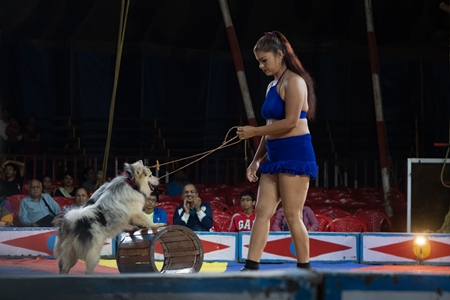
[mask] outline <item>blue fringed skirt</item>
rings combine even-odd
[[[311,134],[304,134],[306,135],[295,136],[271,140],[266,140],[267,157],[267,161],[260,166],[261,173],[266,174],[287,173],[295,175],[309,175],[311,179],[315,179],[318,171],[314,150],[311,141]]]

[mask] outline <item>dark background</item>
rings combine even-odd
[[[136,143],[136,139],[145,140],[146,133],[135,129],[156,125],[172,154],[182,147],[178,155],[193,154],[218,146],[231,126],[246,124],[246,116],[226,31],[218,1],[210,0],[132,0],[128,14],[115,108],[111,151],[116,154],[149,155],[150,149],[158,148],[154,144]],[[0,5],[0,88],[1,106],[9,108],[24,123],[27,115],[36,114],[40,124],[47,132],[48,152],[64,152],[64,147],[58,144],[52,148],[50,144],[58,140],[54,128],[61,125],[61,119],[69,117],[81,133],[81,143],[88,155],[102,154],[104,150],[113,87],[121,0],[1,0]],[[318,102],[316,121],[310,124],[318,159],[362,159],[377,160],[379,156],[364,8],[364,1],[354,0],[277,0],[229,0],[228,4],[239,44],[253,107],[259,124],[264,124],[260,112],[267,83],[271,80],[260,71],[252,52],[253,45],[265,31],[278,30],[285,34],[305,67],[315,79]],[[450,97],[449,56],[449,15],[438,8],[440,0],[372,0],[375,30],[378,48],[383,105],[391,160],[405,163],[408,157],[444,157],[446,149],[434,147],[433,142],[449,142]],[[124,147],[130,140],[134,139],[132,147]]]

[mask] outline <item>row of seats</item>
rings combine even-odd
[[[394,231],[393,225],[390,219],[384,211],[384,202],[381,190],[370,187],[362,187],[357,189],[353,189],[346,187],[336,187],[329,189],[322,187],[311,187],[308,192],[307,198],[305,204],[311,207],[321,223],[326,223],[327,225],[321,225],[320,231],[353,232],[389,232]],[[226,218],[231,216],[241,210],[239,198],[240,193],[247,189],[252,190],[256,195],[258,190],[256,185],[244,183],[238,186],[216,185],[196,185],[199,192],[199,197],[205,202],[210,203],[214,215],[221,216],[215,223],[222,224],[228,222],[228,225],[218,225],[219,228],[228,228],[229,222]],[[173,197],[165,194],[164,185],[162,185],[159,206],[169,212],[183,202],[180,194]],[[391,201],[395,212],[405,212],[407,200],[405,194],[398,189],[392,188],[390,193]]]
[[[305,204],[312,208],[321,224],[320,231],[357,232],[383,232],[394,231],[391,221],[384,212],[384,204],[380,196],[380,191],[374,188],[367,188],[353,189],[345,187],[338,187],[330,189],[319,187],[310,187]],[[245,190],[251,190],[257,195],[257,184],[243,183],[235,186],[223,185],[208,185],[196,184],[202,201],[209,202],[213,211],[214,220],[213,231],[227,231],[233,214],[241,210],[239,198],[241,192]],[[161,192],[159,207],[165,210],[168,215],[169,224],[172,223],[174,210],[182,201],[181,195],[172,197],[164,193],[166,184],[161,184],[159,188]],[[406,202],[406,198],[403,193],[396,189],[392,189],[391,196],[392,202],[397,204],[395,209],[402,209]],[[18,212],[20,200],[28,195],[24,193],[8,197],[14,210],[14,224],[18,224]],[[63,210],[66,206],[74,204],[74,199],[62,197],[53,197]]]

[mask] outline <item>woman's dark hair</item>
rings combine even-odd
[[[308,98],[308,107],[309,107],[307,116],[309,120],[314,120],[315,116],[316,106],[316,98],[314,85],[314,81],[307,71],[305,70],[286,37],[282,33],[278,31],[272,31],[264,34],[257,42],[254,47],[253,51],[271,52],[275,54],[280,50],[283,54],[283,58],[285,62],[288,69],[301,76],[305,81],[307,86]]]
[[[73,173],[68,171],[65,171],[62,176],[62,179],[65,179],[63,178],[67,176],[67,175],[72,177],[72,180],[74,178]]]

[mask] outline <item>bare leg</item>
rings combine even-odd
[[[289,174],[279,174],[279,181],[280,191],[285,217],[287,221],[296,253],[298,263],[305,263],[309,262],[309,239],[307,230],[302,220],[302,213],[309,186],[310,176],[296,176]]]
[[[259,262],[268,239],[268,234],[270,230],[270,219],[274,214],[279,201],[278,184],[278,175],[266,174],[262,174],[260,180],[256,208],[256,217],[252,228],[247,259],[257,262]]]

